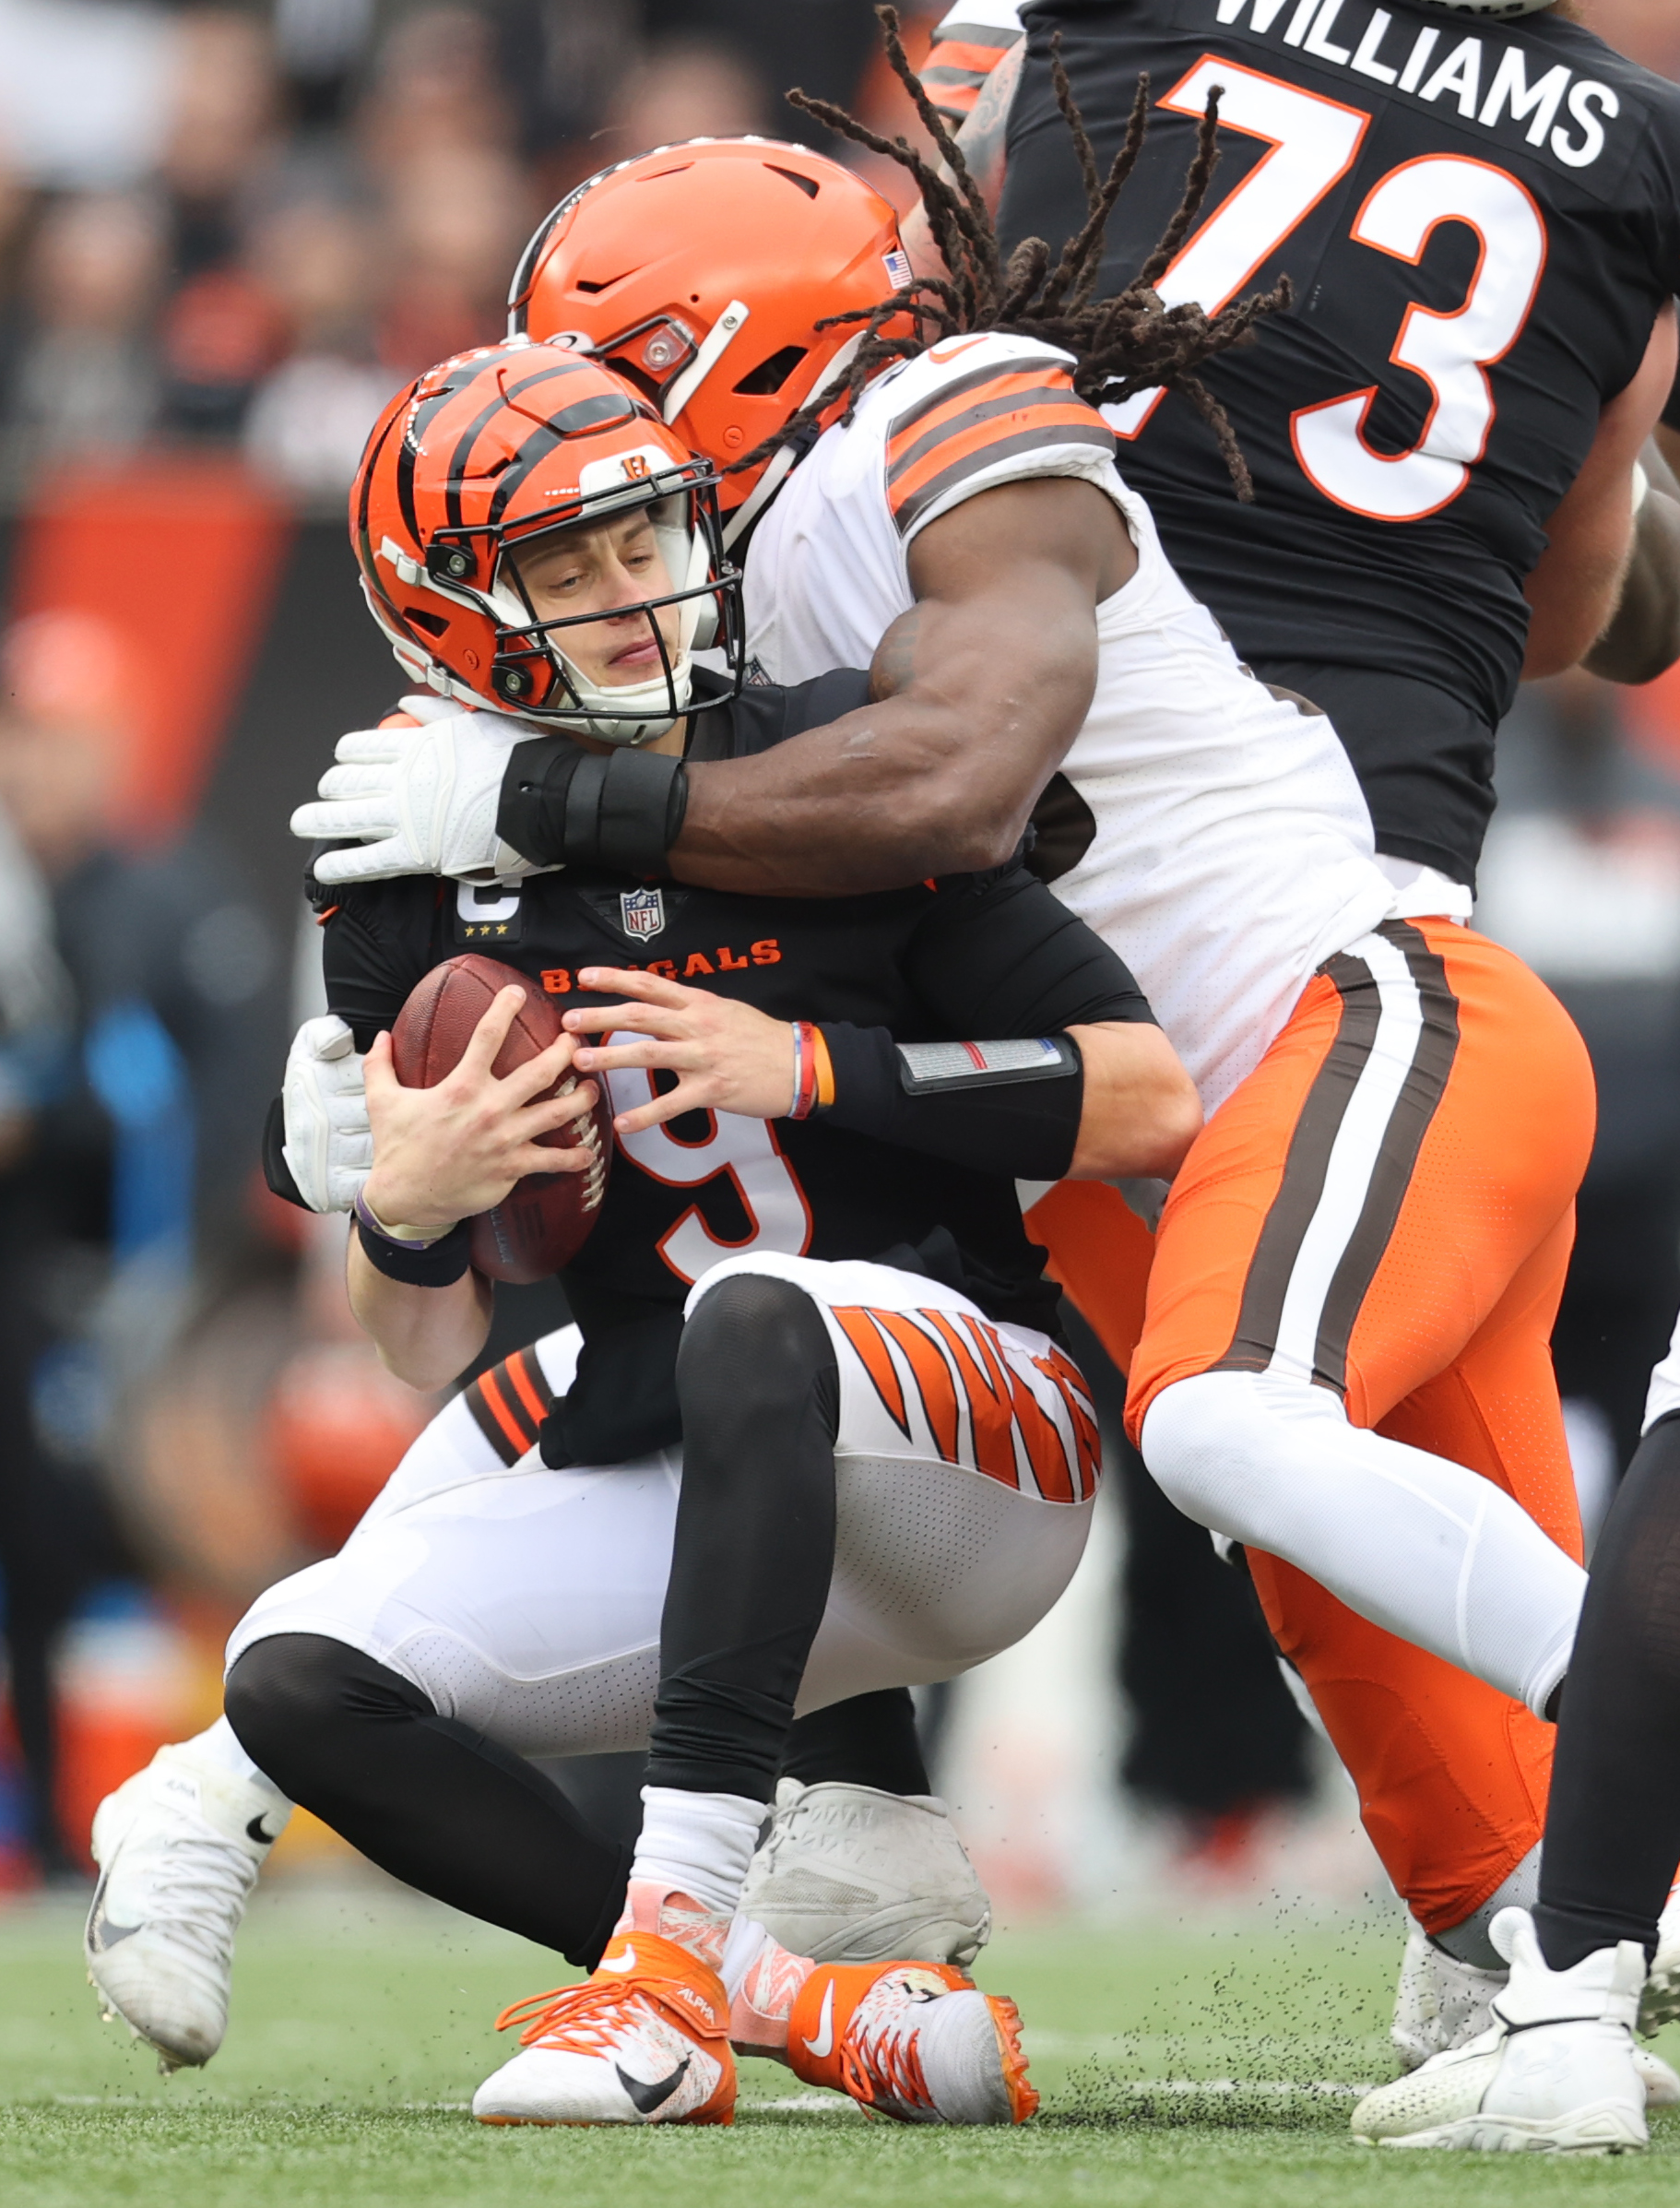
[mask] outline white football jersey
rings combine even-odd
[[[884,374],[867,390],[850,424],[831,429],[795,469],[756,529],[745,568],[750,650],[769,680],[792,684],[840,665],[867,666],[886,626],[913,604],[906,553],[918,529],[978,492],[1024,476],[1076,476],[1101,487],[1121,509],[1140,557],[1134,578],[1097,608],[1100,665],[1093,706],[1062,766],[1094,815],[1095,836],[1079,866],[1056,883],[1057,895],[1109,941],[1130,965],[1212,1112],[1259,1062],[1319,963],[1366,933],[1393,909],[1393,891],[1376,865],[1366,803],[1331,721],[1273,695],[1242,667],[1208,611],[1189,595],[1164,554],[1146,505],[1121,481],[1107,426],[1071,389],[1070,356],[1034,339],[985,335],[955,338]]]

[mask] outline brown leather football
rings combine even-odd
[[[538,1138],[546,1147],[587,1147],[593,1161],[584,1172],[525,1176],[499,1205],[471,1220],[471,1262],[475,1269],[493,1279],[522,1285],[547,1278],[573,1260],[599,1217],[608,1181],[613,1147],[612,1108],[602,1082],[600,1098],[587,1117]],[[392,1029],[396,1077],[407,1086],[433,1086],[454,1070],[496,993],[511,985],[524,989],[526,998],[493,1063],[493,1074],[503,1079],[550,1046],[562,1032],[560,1012],[534,982],[507,965],[484,956],[467,953],[437,966],[411,991]],[[570,1094],[578,1078],[569,1073],[546,1095]]]

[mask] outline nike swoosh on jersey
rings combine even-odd
[[[811,2056],[818,2060],[824,2060],[832,2053],[834,2046],[834,1986],[832,1978],[825,1989],[819,2018],[818,2033],[814,2037],[806,2037],[804,2044]]]
[[[692,2055],[686,2057],[671,2075],[665,2080],[646,2082],[632,2077],[620,2066],[615,2064],[616,2074],[629,2098],[641,2114],[648,2116],[668,2100],[684,2080],[691,2067]]]
[[[254,1843],[261,1846],[271,1846],[278,1835],[268,1834],[264,1827],[262,1815],[260,1814],[248,1821],[246,1828],[247,1836]]]
[[[596,1965],[598,1973],[608,1975],[627,1975],[637,1968],[637,1959],[633,1946],[627,1946],[622,1956],[611,1961],[604,1959]]]

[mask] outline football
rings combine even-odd
[[[538,1138],[547,1147],[586,1147],[592,1161],[584,1172],[525,1176],[501,1204],[471,1220],[471,1262],[476,1270],[495,1280],[524,1285],[546,1278],[571,1262],[593,1229],[604,1201],[612,1154],[612,1108],[604,1087],[597,1103],[586,1118]],[[559,1012],[535,984],[507,965],[479,954],[453,957],[432,970],[409,994],[392,1031],[394,1066],[398,1080],[408,1086],[433,1086],[454,1069],[497,992],[510,985],[523,988],[526,997],[492,1066],[502,1079],[548,1048],[562,1032]],[[568,1095],[577,1083],[570,1073],[547,1095]]]

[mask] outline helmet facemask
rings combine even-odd
[[[584,470],[577,496],[564,510],[435,532],[426,549],[425,583],[434,593],[476,606],[494,623],[495,652],[485,686],[500,709],[616,745],[639,746],[657,741],[684,717],[692,697],[694,652],[718,647],[725,672],[738,690],[744,671],[744,637],[739,574],[723,553],[715,475],[704,461],[675,468],[665,455],[650,449],[639,476],[628,477],[622,456],[589,464]],[[646,514],[664,570],[664,585],[647,597],[574,614],[543,616],[520,565],[538,550],[638,512]],[[638,680],[612,685],[594,680],[566,645],[569,634],[606,623],[631,623],[640,620],[657,648],[658,666]]]

